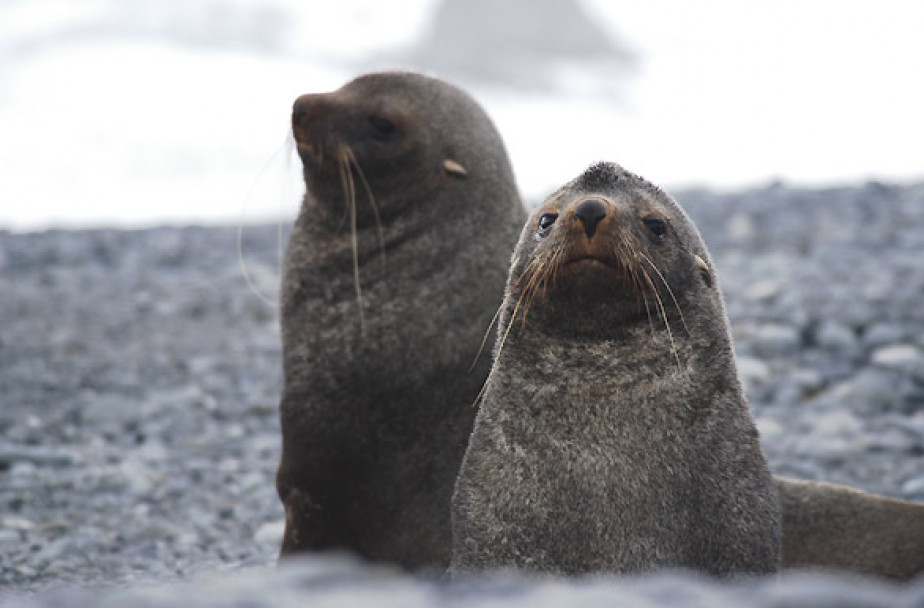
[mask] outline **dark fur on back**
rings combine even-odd
[[[689,568],[717,575],[775,572],[778,567],[781,531],[779,504],[736,373],[724,305],[705,245],[683,210],[657,187],[613,164],[601,162],[550,196],[526,223],[514,253],[492,370],[453,496],[453,574],[508,567],[541,573],[638,572],[662,567]],[[596,199],[608,212],[592,231],[589,223],[595,203],[583,205]],[[557,217],[547,229],[549,215]]]
[[[284,380],[281,408],[283,452],[276,483],[287,513],[282,555],[308,550],[347,549],[367,559],[395,563],[408,568],[447,565],[450,551],[449,499],[475,411],[471,406],[488,371],[488,356],[469,373],[485,331],[501,298],[509,252],[525,215],[502,141],[484,111],[467,94],[441,81],[410,72],[363,75],[334,93],[300,97],[292,116],[308,190],[292,233],[286,256],[281,298]],[[344,170],[355,187],[353,205],[345,194]],[[446,170],[447,159],[464,168],[465,175]],[[347,147],[357,162],[344,161]]]

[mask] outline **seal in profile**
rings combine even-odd
[[[783,542],[782,565],[784,569],[804,568],[839,570],[900,580],[909,580],[924,573],[924,505],[872,494],[838,484],[790,479],[776,476],[775,480],[779,493],[783,516]]]
[[[276,485],[287,515],[281,555],[310,550],[347,549],[369,560],[390,562],[411,569],[448,566],[450,551],[450,497],[475,413],[471,406],[491,365],[486,356],[470,371],[493,313],[501,301],[510,252],[525,215],[502,140],[487,115],[471,97],[450,84],[410,72],[364,74],[333,93],[301,96],[293,105],[292,128],[308,189],[290,238],[283,273],[281,303],[284,385],[281,402],[282,454]]]
[[[699,233],[677,203],[659,188],[613,164],[600,162],[550,196],[528,220],[514,252],[491,370],[453,496],[453,575],[507,568],[550,574],[627,573],[663,568],[689,568],[716,575],[774,572],[778,569],[781,539],[780,506],[737,375],[724,306],[710,258]]]

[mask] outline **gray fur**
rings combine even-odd
[[[410,72],[363,75],[333,93],[299,98],[292,118],[309,188],[293,230],[286,256],[281,297],[284,379],[281,412],[283,451],[276,484],[287,513],[282,555],[309,550],[348,549],[369,560],[393,562],[407,568],[446,567],[450,552],[449,508],[452,488],[475,412],[472,406],[489,366],[487,355],[469,372],[493,313],[501,299],[510,250],[525,214],[503,144],[487,115],[468,95],[447,83]],[[379,222],[360,179],[356,175],[358,259],[365,327],[363,335],[354,280],[351,221],[336,166],[319,164],[319,147],[328,164],[335,157],[339,142],[349,143],[375,196]],[[384,143],[369,123],[372,115],[389,117],[397,126],[397,137]],[[446,158],[463,166],[466,174],[446,171]]]
[[[774,477],[783,510],[783,546],[782,567],[786,569],[805,568],[840,570],[901,580],[909,580],[924,573],[924,505],[875,495],[837,484]]]
[[[514,254],[498,336],[498,348],[512,323],[490,376],[453,496],[453,575],[506,567],[542,573],[637,572],[662,567],[690,568],[714,574],[775,572],[778,566],[781,530],[779,504],[737,376],[723,301],[713,272],[704,272],[694,256],[713,267],[700,235],[679,206],[657,187],[615,165],[601,162],[549,197],[526,223]],[[554,245],[584,237],[571,215],[578,200],[595,195],[608,199],[616,211],[598,229],[606,239],[619,231],[656,262],[677,300],[677,307],[658,278],[654,277],[672,330],[674,347],[650,293],[648,312],[627,284],[604,284],[593,277],[552,282],[543,296],[539,294],[523,320],[523,308],[512,318],[523,287],[522,275],[530,262]],[[653,210],[667,219],[671,231],[662,243],[650,237],[640,219]],[[561,212],[546,239],[537,236],[538,218],[550,208]]]

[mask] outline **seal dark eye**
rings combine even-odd
[[[661,239],[667,234],[667,224],[664,219],[656,217],[647,217],[642,220],[648,229],[656,238]]]
[[[378,133],[382,135],[391,135],[395,130],[395,124],[390,119],[374,115],[369,117],[369,122]]]
[[[559,214],[556,213],[543,213],[539,219],[539,232],[541,236],[547,235],[549,230],[556,220]]]

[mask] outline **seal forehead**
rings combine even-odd
[[[397,109],[417,118],[415,123],[432,133],[445,145],[469,146],[473,151],[472,158],[466,160],[468,165],[485,156],[494,158],[494,162],[506,163],[506,152],[502,141],[491,120],[477,101],[465,91],[450,83],[417,72],[389,71],[363,75],[346,84],[339,92],[353,103],[361,105],[372,99],[388,107]],[[479,144],[470,146],[472,140],[478,140]]]
[[[638,175],[627,170],[617,163],[609,162],[599,162],[590,166],[579,176],[567,184],[562,190],[566,191],[607,193],[626,192],[636,195],[643,193],[646,200],[670,204],[670,197],[657,186]]]
[[[578,177],[571,184],[573,188],[588,191],[600,190],[603,191],[611,190],[619,180],[621,178],[625,178],[629,175],[622,167],[615,163],[609,162],[599,162],[590,166]]]

